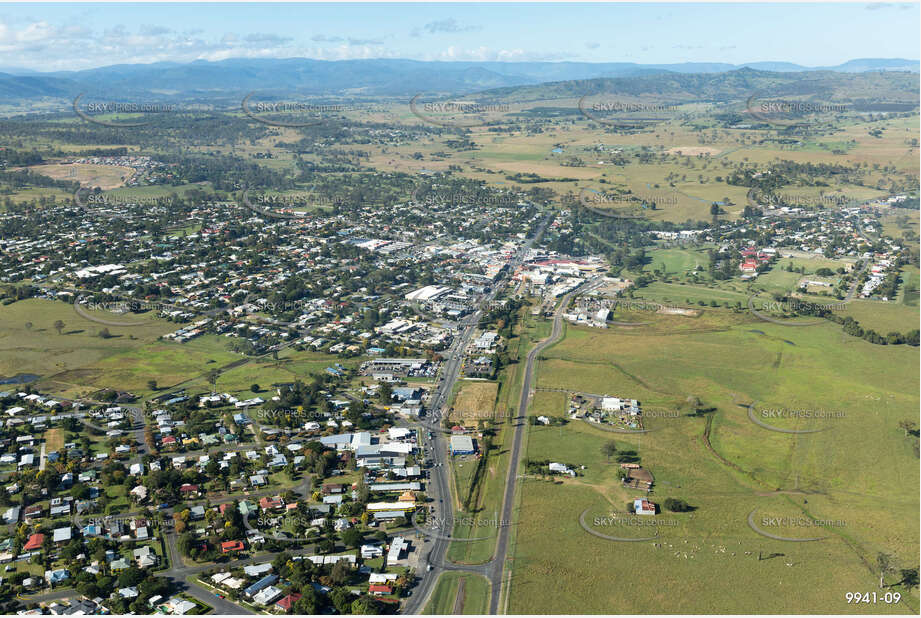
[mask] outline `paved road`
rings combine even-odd
[[[433,460],[441,465],[431,467],[427,493],[437,499],[434,516],[443,519],[452,519],[454,514],[447,466],[443,465],[448,459],[447,447],[440,424],[444,411],[460,373],[465,351],[471,340],[481,317],[482,309],[488,305],[509,282],[507,277],[497,282],[492,291],[480,301],[480,310],[457,323],[461,330],[448,352],[443,368],[442,381],[430,401],[428,414],[421,424],[425,429],[433,432],[433,438],[428,442],[434,454]],[[427,568],[419,574],[421,579],[401,611],[405,614],[418,614],[423,611],[430,598],[439,577],[444,571],[463,571],[488,576],[493,561],[479,565],[459,565],[449,562],[445,557],[450,541],[439,537],[425,537],[422,548],[423,559],[420,565]],[[509,264],[509,270],[514,271],[523,261],[531,247],[544,232],[553,217],[549,213],[539,226],[536,232],[522,247]]]
[[[600,279],[596,279],[566,294],[560,303],[555,313],[551,335],[532,349],[528,354],[522,384],[518,413],[513,420],[514,433],[500,521],[511,522],[515,505],[515,496],[518,477],[517,473],[520,456],[522,437],[526,427],[527,411],[531,393],[534,363],[542,351],[559,340],[562,334],[562,316],[573,296],[597,285]],[[496,554],[488,569],[488,575],[491,585],[491,592],[489,613],[494,615],[498,613],[504,571],[507,554],[510,529],[509,525],[499,526]]]

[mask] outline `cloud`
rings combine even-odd
[[[573,55],[553,52],[532,52],[519,49],[493,49],[483,46],[471,49],[465,49],[454,46],[450,46],[443,51],[427,54],[421,59],[426,60],[457,61],[496,61],[505,62],[514,61],[518,62],[533,61],[555,61],[571,59]]]
[[[265,33],[252,33],[245,36],[244,40],[249,43],[254,43],[278,45],[278,46],[286,44],[293,40],[291,37],[286,37]]]
[[[593,50],[598,48],[599,46],[600,48],[600,43],[596,42],[586,42],[585,44],[586,48]]]
[[[448,18],[443,20],[438,20],[430,22],[420,28],[414,28],[410,34],[415,37],[421,36],[423,30],[430,34],[447,33],[451,34],[481,30],[480,26],[469,25],[463,26],[455,18]]]
[[[383,41],[379,39],[371,39],[349,38],[338,36],[316,35],[311,37],[311,41],[325,43],[345,43],[351,46],[374,45],[382,45]]]
[[[865,5],[865,9],[870,10],[874,10],[893,9],[897,8],[901,10],[911,9],[913,5],[909,3],[900,3],[900,4],[881,2],[876,2]]]
[[[162,35],[171,33],[173,31],[170,29],[162,26],[148,25],[142,25],[140,28],[140,33],[145,35],[152,36]]]

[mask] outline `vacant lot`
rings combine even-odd
[[[479,421],[493,418],[499,385],[497,382],[477,381],[468,381],[462,381],[462,386],[456,397],[451,416],[451,420],[468,424],[475,424]]]

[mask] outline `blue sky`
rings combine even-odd
[[[787,61],[810,66],[832,65],[856,58],[918,58],[920,17],[919,4],[729,4],[511,4],[0,4],[0,70],[16,66],[43,71],[77,69],[123,63],[167,61],[219,60],[236,57],[305,57],[328,60],[367,58],[404,58],[422,60],[454,60],[632,62],[642,63]]]

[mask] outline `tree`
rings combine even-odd
[[[906,586],[909,591],[913,588],[919,585],[919,572],[917,568],[913,568],[909,569],[900,569],[901,584]]]
[[[891,564],[891,555],[889,554],[880,552],[877,556],[876,563],[880,573],[879,587],[881,590],[884,586],[884,579],[886,575],[892,572],[893,568]]]
[[[54,322],[53,326],[60,336],[65,326],[65,323],[61,320],[59,319]]]
[[[348,563],[342,559],[336,562],[331,570],[330,581],[333,585],[338,586],[345,585],[348,581],[350,574]]]
[[[154,379],[148,380],[147,385],[149,390],[154,391],[158,390],[157,389],[157,380]]]
[[[912,431],[914,431],[916,427],[916,423],[910,420],[905,420],[899,421],[899,427],[904,430],[906,438]]]
[[[177,545],[180,552],[184,555],[189,556],[193,547],[194,543],[194,538],[191,534],[187,533],[182,535],[178,538]]]
[[[610,461],[611,457],[615,455],[617,452],[616,442],[612,441],[608,441],[602,445],[601,450],[602,454],[606,456],[608,464]]]
[[[351,527],[341,533],[341,537],[346,546],[356,548],[362,544],[363,540],[363,535],[357,528]]]
[[[357,502],[364,504],[368,502],[370,491],[368,485],[365,481],[363,475],[359,480],[356,488],[357,492]]]
[[[381,613],[378,602],[371,597],[366,595],[359,598],[352,602],[351,609],[351,613],[355,614],[368,615],[377,614]]]
[[[260,392],[260,387],[257,383],[253,383],[250,387],[251,392],[256,393]]]
[[[320,606],[316,593],[312,587],[313,586],[306,586],[302,588],[302,596],[293,606],[294,613],[300,615],[313,615],[318,613]]]
[[[667,498],[664,502],[664,507],[668,510],[674,512],[686,512],[692,508],[683,500],[671,498]]]
[[[380,402],[386,404],[390,404],[392,400],[392,386],[387,382],[381,383],[379,388],[378,395]]]
[[[33,323],[28,321],[25,324],[26,331],[27,330],[31,330],[33,326]]]
[[[345,614],[350,613],[351,607],[351,592],[347,589],[343,587],[336,587],[329,593],[329,597],[336,609],[341,613]]]

